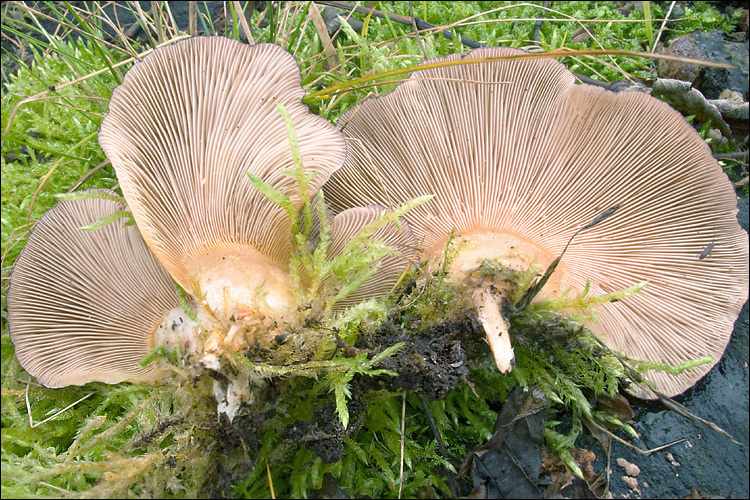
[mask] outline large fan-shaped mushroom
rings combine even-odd
[[[219,357],[225,344],[240,348],[263,336],[254,329],[253,317],[272,325],[295,306],[289,268],[291,249],[290,214],[257,191],[246,174],[255,174],[300,206],[297,180],[283,171],[295,164],[287,130],[276,104],[282,104],[291,116],[306,174],[317,173],[307,186],[313,193],[343,161],[346,146],[342,135],[323,118],[313,115],[300,101],[303,94],[298,67],[291,55],[276,45],[247,46],[223,37],[199,37],[158,49],[129,71],[122,85],[115,90],[99,136],[100,144],[113,163],[138,229],[113,223],[90,233],[77,228],[109,216],[121,207],[117,202],[99,199],[61,202],[41,219],[14,270],[8,300],[10,331],[21,364],[42,383],[53,387],[97,381],[111,382],[152,380],[158,373],[154,365],[144,368],[137,363],[156,345],[180,344],[190,352],[201,354],[200,361],[209,368],[220,369]],[[179,307],[171,277],[202,302],[198,325],[189,320]],[[333,235],[333,245],[342,246],[359,219],[342,215],[337,223],[346,229]],[[237,404],[226,403],[230,417]]]
[[[122,84],[113,93],[109,112],[102,123],[99,142],[116,170],[123,192],[144,239],[163,265],[184,289],[198,297],[225,326],[244,312],[284,315],[295,307],[288,268],[291,253],[290,220],[285,210],[261,194],[246,177],[249,171],[291,198],[297,207],[301,206],[296,179],[282,171],[295,165],[285,126],[276,104],[284,104],[293,121],[305,170],[317,174],[308,187],[314,193],[344,160],[345,140],[325,119],[311,113],[301,102],[300,74],[294,58],[282,48],[269,44],[250,46],[222,37],[198,37],[156,50],[128,72]]]
[[[548,298],[568,289],[578,294],[590,279],[592,293],[614,292],[648,280],[647,288],[626,300],[603,305],[598,312],[598,324],[587,324],[612,348],[637,358],[674,364],[710,355],[718,362],[730,338],[734,321],[748,294],[748,238],[736,222],[736,198],[732,187],[703,140],[675,110],[648,95],[628,92],[619,94],[576,82],[573,74],[554,59],[520,59],[461,65],[418,71],[388,95],[365,101],[341,118],[338,126],[350,140],[347,162],[325,185],[326,199],[338,210],[366,204],[397,204],[425,194],[437,194],[434,200],[407,213],[411,228],[432,259],[439,258],[454,227],[465,249],[451,269],[457,275],[477,266],[480,258],[501,258],[514,270],[537,264],[542,269],[558,256],[573,233],[605,209],[620,204],[617,214],[576,237],[543,293]],[[662,391],[673,396],[689,388],[714,364],[693,368],[676,377],[662,373],[649,374]],[[482,316],[502,323],[502,315],[491,309],[498,300],[480,292],[474,296]],[[510,369],[513,351],[490,338],[500,369]],[[519,55],[521,51],[505,48],[474,49],[465,58]],[[487,334],[508,336],[501,324]],[[706,247],[714,244],[709,258],[699,258]],[[454,55],[441,60],[456,60],[462,56]]]
[[[124,208],[115,201],[95,198],[59,202],[40,219],[15,265],[7,297],[9,330],[16,354],[22,366],[43,385],[54,388],[97,381],[112,383],[124,381],[142,382],[154,380],[160,370],[153,364],[143,367],[138,364],[159,341],[167,340],[172,329],[191,322],[180,308],[173,281],[145,244],[135,226],[124,227],[121,219],[93,232],[78,229],[111,215]],[[115,192],[100,190],[115,196]]]

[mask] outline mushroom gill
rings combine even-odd
[[[190,322],[181,310],[172,279],[147,247],[134,226],[124,227],[122,218],[94,231],[85,231],[78,229],[109,216],[124,208],[115,201],[94,198],[71,201],[60,201],[38,221],[15,265],[7,297],[9,330],[17,358],[26,371],[47,387],[54,388],[97,381],[106,383],[154,381],[161,370],[153,363],[142,368],[139,363],[171,328],[169,321]],[[114,191],[97,190],[115,196]]]
[[[461,251],[450,270],[458,281],[485,259],[501,259],[509,269],[543,269],[559,256],[571,236],[605,209],[620,204],[617,214],[575,238],[542,293],[546,299],[568,290],[578,295],[590,280],[592,294],[610,293],[647,281],[645,289],[629,298],[600,306],[597,323],[585,323],[611,348],[638,359],[674,364],[709,356],[715,362],[692,368],[675,377],[661,372],[647,373],[664,394],[677,395],[691,386],[720,359],[732,333],[733,324],[748,294],[748,238],[738,224],[735,192],[705,143],[681,115],[662,102],[642,93],[626,92],[618,94],[577,82],[563,64],[548,58],[491,61],[420,70],[387,95],[365,101],[339,119],[339,127],[349,141],[346,163],[325,185],[324,192],[334,211],[369,204],[395,205],[426,194],[437,195],[431,202],[411,210],[405,218],[431,260],[440,259],[453,228]],[[490,289],[477,289],[473,299],[489,335],[507,335],[505,320],[497,308],[505,292],[500,285],[495,297]],[[526,54],[510,47],[471,50],[466,59]],[[512,367],[512,348],[490,338],[500,369]],[[698,258],[711,243],[714,249],[708,258]],[[428,62],[460,60],[458,54]],[[637,396],[651,398],[655,395],[639,391]]]
[[[286,211],[259,192],[246,177],[249,171],[290,198],[297,209],[301,206],[297,180],[282,171],[294,166],[292,151],[278,104],[285,106],[292,118],[305,171],[317,174],[308,185],[313,194],[343,162],[346,148],[344,139],[333,126],[303,105],[300,73],[294,58],[279,46],[268,44],[249,46],[224,37],[197,37],[155,50],[127,73],[122,84],[114,90],[109,111],[102,123],[99,141],[114,167],[133,216],[148,246],[178,283],[197,298],[224,327],[247,315],[283,316],[296,309],[288,265],[291,254],[290,219]]]
[[[334,304],[333,311],[340,311],[369,299],[389,294],[399,280],[404,271],[416,257],[415,253],[418,243],[411,230],[407,221],[401,218],[398,226],[393,222],[388,222],[373,233],[369,240],[379,241],[393,248],[396,254],[383,257],[376,263],[378,267],[371,276],[364,281],[356,290]],[[351,240],[356,237],[361,229],[376,221],[379,217],[387,212],[388,208],[378,205],[349,208],[339,213],[331,221],[330,235],[331,239],[331,244],[328,248],[327,254],[329,259],[339,256]],[[342,277],[347,281],[347,277]]]

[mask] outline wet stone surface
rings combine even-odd
[[[742,94],[744,100],[748,99],[748,48],[750,44],[747,39],[739,42],[730,40],[726,33],[720,30],[708,32],[696,32],[673,39],[663,53],[667,55],[696,59],[701,59],[732,64],[732,68],[724,68],[702,67],[684,62],[663,60],[658,63],[658,70],[659,78],[670,78],[690,82],[696,88],[702,92],[707,99],[718,99],[722,91],[729,89]]]
[[[724,89],[730,89],[743,94],[744,99],[748,100],[748,83],[749,79],[748,66],[748,41],[734,42],[727,40],[727,35],[723,31],[718,30],[707,33],[695,32],[694,37],[696,46],[707,56],[708,60],[727,62],[735,67],[727,69],[715,68],[706,68],[702,71],[700,89],[708,99],[717,99]]]

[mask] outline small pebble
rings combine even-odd
[[[674,457],[671,453],[667,453],[666,456],[667,461],[669,461],[673,467],[679,467],[681,464],[674,459]]]
[[[622,476],[621,479],[624,482],[629,486],[631,490],[635,491],[636,493],[640,494],[641,492],[638,488],[638,481],[636,478],[627,476]]]
[[[619,458],[615,461],[619,466],[623,468],[628,476],[635,477],[641,473],[640,469],[637,465],[630,463],[623,458]]]
[[[725,89],[719,94],[719,99],[724,99],[728,100],[732,102],[740,103],[744,102],[742,94],[738,92],[729,89]]]

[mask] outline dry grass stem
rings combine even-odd
[[[28,390],[30,383],[26,385],[25,398],[26,405],[30,428],[34,428],[39,426],[55,418],[59,415],[78,404],[80,402],[95,394],[94,392],[89,393],[84,396],[51,416],[37,423],[33,423],[33,418],[31,412],[31,407],[28,396]]]

